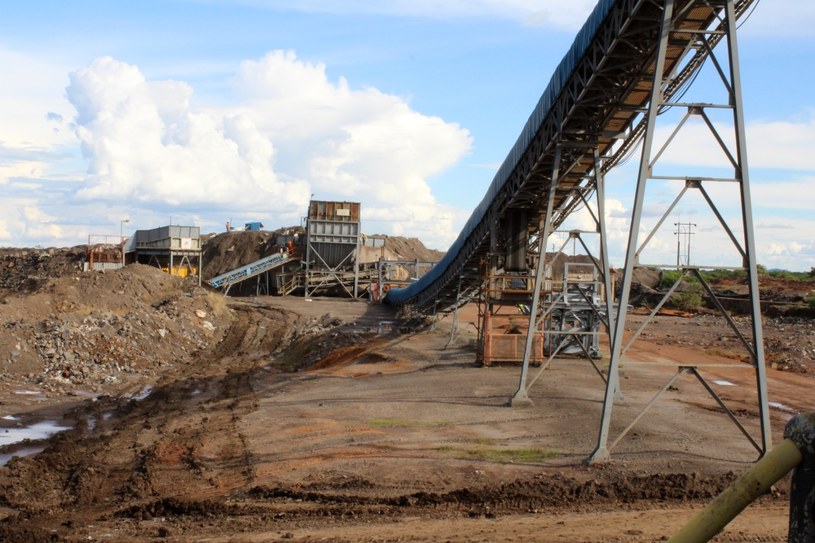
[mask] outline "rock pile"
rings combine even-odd
[[[0,249],[0,288],[18,292],[33,292],[50,279],[78,273],[82,268],[86,252],[85,245],[69,248],[31,249]]]
[[[0,307],[3,331],[0,335],[0,366],[5,379],[15,379],[39,386],[46,391],[64,392],[76,386],[95,391],[104,385],[125,384],[132,379],[149,374],[160,367],[184,361],[194,352],[217,342],[228,325],[230,313],[220,295],[186,283],[155,268],[133,265],[117,271],[57,279],[41,292],[30,296],[7,299]]]
[[[764,325],[765,331],[765,354],[771,368],[783,371],[791,371],[801,373],[809,373],[815,365],[815,323],[811,319],[786,317],[772,319],[765,319]]]

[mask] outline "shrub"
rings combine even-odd
[[[666,290],[670,289],[676,282],[683,273],[681,270],[662,270],[660,276],[660,282],[658,286],[659,289]],[[691,284],[694,283],[698,283],[698,278],[692,275],[688,275],[683,278],[683,282]]]
[[[671,297],[671,304],[678,309],[689,311],[697,309],[704,303],[697,287],[693,289],[689,289],[681,293],[675,294]]]

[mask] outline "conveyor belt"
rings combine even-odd
[[[445,311],[462,304],[477,295],[482,279],[481,266],[490,249],[490,233],[494,229],[499,248],[503,244],[505,218],[518,210],[526,210],[529,232],[538,232],[550,190],[556,149],[561,149],[560,173],[555,195],[552,224],[556,229],[581,202],[578,193],[591,191],[595,149],[601,154],[604,173],[622,159],[638,142],[644,131],[644,110],[650,96],[662,10],[663,0],[600,0],[556,70],[516,142],[496,174],[485,195],[442,260],[419,281],[406,288],[391,290],[384,301],[397,306],[410,306],[419,312]],[[673,5],[676,28],[689,32],[673,34],[668,48],[665,73],[671,75],[664,83],[667,98],[682,92],[709,56],[709,49],[699,46],[699,31],[714,29],[723,25],[724,0],[676,0]],[[754,0],[742,0],[735,3],[737,16],[744,14]],[[720,38],[714,33],[707,41],[711,49]]]
[[[226,291],[233,285],[279,267],[286,263],[292,261],[289,253],[283,252],[271,255],[225,273],[206,281],[212,288],[222,288]]]

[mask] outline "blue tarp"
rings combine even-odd
[[[494,200],[508,180],[548,115],[553,104],[568,81],[573,71],[593,40],[606,17],[618,0],[600,0],[577,35],[571,47],[558,66],[516,142],[496,174],[480,204],[476,207],[458,237],[441,260],[418,281],[405,288],[390,290],[385,299],[386,303],[399,304],[408,302],[441,277],[452,264],[468,239],[483,220],[487,219],[487,214]]]

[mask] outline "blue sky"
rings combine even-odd
[[[121,218],[129,218],[124,232],[169,224],[195,224],[205,232],[223,231],[225,221],[262,220],[268,228],[299,223],[309,198],[362,201],[364,232],[414,236],[443,251],[455,238],[517,137],[554,70],[593,6],[593,1],[519,0],[382,1],[342,0],[313,2],[278,0],[49,1],[7,2],[0,23],[0,65],[6,75],[0,94],[0,246],[67,246],[86,242],[89,235],[118,235]],[[810,27],[815,6],[803,0],[762,0],[739,34],[759,263],[768,267],[806,270],[815,265],[815,194],[815,108],[810,67],[815,45]],[[612,264],[621,265],[632,187],[632,162],[608,176]],[[697,201],[690,197],[666,223],[690,220],[698,225],[694,264],[728,264],[715,236],[707,243],[702,234],[716,229]],[[669,229],[655,240],[651,261],[672,261],[676,241]],[[683,143],[705,168],[711,164],[692,137]],[[676,194],[667,187],[654,192],[653,209]],[[731,195],[722,191],[722,210],[731,211]]]

